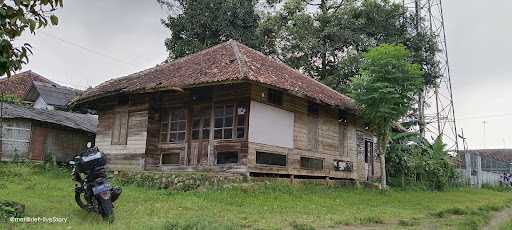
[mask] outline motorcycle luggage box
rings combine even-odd
[[[80,155],[80,162],[79,167],[80,171],[85,172],[92,170],[97,167],[101,167],[106,165],[106,160],[105,156],[101,151],[97,150],[93,151],[89,151],[85,152]]]

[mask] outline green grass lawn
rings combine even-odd
[[[401,220],[418,220],[447,221],[446,226],[456,226],[464,230],[467,219],[453,218],[455,222],[449,220],[445,215],[451,215],[454,209],[470,211],[483,207],[502,206],[512,199],[512,193],[494,191],[485,189],[479,190],[464,188],[441,192],[409,191],[391,191],[387,192],[358,188],[327,187],[319,185],[290,185],[282,183],[273,183],[225,188],[198,192],[172,192],[165,190],[148,189],[134,186],[123,186],[123,193],[116,205],[115,213],[116,219],[113,225],[104,224],[98,215],[86,212],[78,208],[73,199],[73,182],[68,174],[54,171],[44,171],[25,166],[0,164],[0,200],[13,200],[26,205],[26,217],[68,217],[70,222],[63,224],[0,224],[0,228],[45,229],[231,229],[305,229],[341,227],[346,224],[361,224],[385,222],[397,222]]]

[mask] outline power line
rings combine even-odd
[[[491,114],[485,115],[471,116],[459,118],[456,119],[458,120],[470,120],[474,119],[489,118],[499,118],[508,117],[512,116],[512,113],[506,113],[502,114]]]
[[[112,60],[112,61],[120,63],[131,67],[136,66],[138,65],[133,63],[132,63],[103,53],[99,51],[95,50],[79,44],[56,36],[45,32],[44,31],[40,31],[40,33],[46,36],[57,40],[68,45],[70,45],[78,48],[93,54]]]

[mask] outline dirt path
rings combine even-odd
[[[507,209],[497,212],[490,221],[487,226],[484,227],[483,230],[495,230],[500,224],[504,222],[512,219],[512,208],[507,208]]]

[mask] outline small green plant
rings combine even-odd
[[[465,215],[469,213],[469,211],[458,207],[453,207],[455,208],[451,208],[439,211],[438,212],[434,212],[432,215],[439,218],[443,218],[449,215]]]
[[[417,222],[413,221],[414,220],[409,220],[401,219],[398,224],[401,226],[413,226],[417,225]]]
[[[53,152],[49,152],[45,155],[44,162],[44,169],[47,170],[55,169],[57,167],[56,158],[55,154]]]
[[[0,201],[0,222],[2,221],[6,221],[8,218],[13,217],[20,218],[18,217],[23,217],[25,209],[24,205],[13,201],[9,201],[3,200],[4,201]]]
[[[300,223],[295,221],[290,224],[293,229],[296,230],[315,230],[315,227],[310,224],[304,223]]]
[[[359,219],[359,223],[362,224],[384,224],[384,220],[380,217],[374,216],[367,216],[369,217],[364,217]]]

